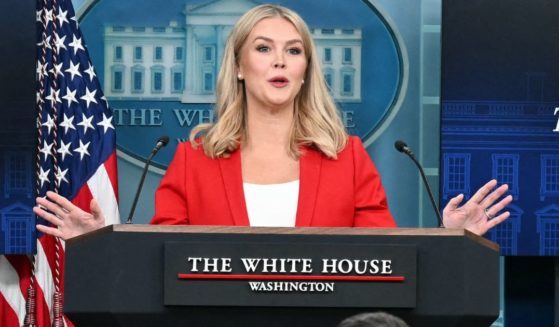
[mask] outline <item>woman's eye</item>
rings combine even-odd
[[[298,48],[290,48],[289,50],[288,48],[288,53],[293,55],[297,55],[302,53],[302,49]]]
[[[257,46],[256,50],[259,52],[269,52],[270,50],[271,49],[267,46],[261,45],[262,46]]]

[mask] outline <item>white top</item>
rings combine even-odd
[[[281,227],[294,227],[295,225],[299,188],[299,180],[278,184],[257,184],[243,183],[245,199],[250,226]]]

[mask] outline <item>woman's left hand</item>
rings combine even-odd
[[[446,228],[463,228],[479,235],[483,235],[490,229],[502,222],[510,216],[510,212],[506,211],[499,214],[513,199],[511,194],[498,201],[508,190],[508,185],[505,184],[492,191],[497,184],[497,180],[491,180],[482,187],[463,205],[459,207],[465,195],[461,194],[451,199],[443,210],[443,223]]]

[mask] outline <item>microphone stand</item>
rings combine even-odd
[[[146,163],[144,167],[140,181],[138,186],[136,192],[132,205],[126,224],[131,224],[136,207],[143,185],[149,166],[153,158],[158,152],[162,147],[166,146],[170,139],[166,136],[164,136],[159,138],[157,143],[155,147],[151,152],[147,159]]]
[[[443,220],[439,210],[434,199],[432,192],[427,180],[423,169],[419,162],[418,162],[410,148],[409,148],[405,142],[399,140],[395,142],[395,147],[398,151],[403,153],[407,155],[415,164],[419,170],[421,176],[424,184],[429,196],[430,201],[438,219],[439,227],[444,228]]]

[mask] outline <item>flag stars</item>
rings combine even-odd
[[[92,121],[94,117],[93,115],[88,118],[83,112],[82,115],[82,121],[76,125],[81,126],[83,126],[84,130],[84,134],[86,134],[89,128],[90,129],[95,130],[95,129],[92,124]]]
[[[67,105],[68,109],[70,107],[72,102],[78,103],[78,102],[75,96],[77,91],[78,90],[72,90],[68,87],[66,87],[66,93],[62,98],[67,101]]]
[[[63,23],[69,23],[69,22],[67,18],[68,11],[66,9],[65,11],[61,11],[56,17],[58,19],[60,27],[61,25],[62,27]]]
[[[74,56],[76,54],[78,50],[86,51],[85,50],[83,46],[81,38],[77,38],[76,35],[73,35],[73,39],[69,46],[73,48],[74,52]]]
[[[52,88],[50,94],[45,98],[51,102],[51,106],[55,107],[56,103],[61,103],[61,101],[59,95],[60,90],[56,90]]]
[[[71,78],[72,82],[73,80],[76,75],[80,77],[82,77],[82,76],[79,70],[80,63],[78,62],[75,66],[74,64],[71,60],[70,63],[70,67],[64,71],[71,74]]]
[[[64,43],[66,36],[65,34],[61,39],[60,36],[57,34],[55,34],[55,43],[57,50],[58,53],[60,53],[60,49],[62,48],[66,50],[67,49],[65,44]]]
[[[43,9],[45,12],[46,24],[47,26],[49,22],[53,21],[53,10],[51,9],[49,10]]]
[[[101,98],[105,103],[108,107],[108,102],[106,97],[104,94]]]
[[[61,170],[60,166],[59,168],[58,166],[58,170],[56,174],[55,173],[55,178],[57,179],[59,186],[63,180],[65,182],[68,184],[69,184],[69,182],[66,178],[66,174],[67,174],[69,169],[67,167],[65,170]]]
[[[74,21],[75,25],[76,25],[76,29],[79,28],[79,25],[77,20],[75,16],[73,16],[69,19],[73,21]]]
[[[37,44],[37,46],[41,47],[45,47],[47,49],[51,49],[50,42],[51,37],[50,35]]]
[[[40,88],[39,95],[45,104],[37,106],[40,118],[33,121],[38,128],[40,139],[37,146],[36,159],[41,165],[34,176],[41,191],[60,185],[66,187],[74,181],[75,174],[95,169],[96,162],[90,162],[92,158],[105,149],[98,149],[98,143],[104,146],[114,140],[113,116],[105,104],[107,100],[102,93],[93,63],[87,56],[87,47],[84,39],[77,27],[78,23],[71,7],[65,8],[66,3],[54,3],[55,9],[49,8],[35,11],[39,29],[45,30],[34,43],[40,42],[39,56],[46,55],[45,59],[40,59],[35,68]],[[105,131],[107,142],[96,140],[102,136],[101,131]],[[79,171],[73,171],[77,164]],[[48,1],[48,7],[54,6]],[[55,139],[52,133],[57,133]],[[108,129],[113,129],[112,134]]]
[[[50,183],[48,176],[50,172],[50,169],[47,169],[45,172],[41,166],[40,169],[40,170],[38,178],[39,178],[41,187],[43,187],[44,183]]]
[[[37,91],[36,94],[36,103],[39,104],[44,103],[44,100],[39,91]]]
[[[44,66],[39,60],[37,63],[37,67],[36,72],[38,76],[45,76],[46,74],[46,68],[47,64],[45,62]]]
[[[61,125],[59,126],[64,127],[64,132],[67,133],[68,131],[68,129],[74,129],[75,131],[75,128],[73,124],[74,116],[67,117],[65,113],[64,115],[64,118],[62,123],[59,124]]]
[[[81,99],[85,101],[86,101],[86,106],[89,110],[89,106],[91,102],[94,102],[96,104],[98,103],[96,99],[95,100],[95,95],[97,91],[97,90],[90,91],[88,87],[86,87],[86,95],[82,96]]]
[[[87,142],[86,144],[83,144],[82,140],[79,140],[80,146],[72,151],[76,152],[80,154],[80,160],[83,160],[83,157],[86,155],[90,155],[88,151],[88,148],[91,142]]]
[[[49,72],[56,78],[58,75],[63,76],[62,69],[63,63],[59,63],[59,64],[53,66],[53,67]]]
[[[70,150],[71,141],[66,144],[64,141],[61,141],[61,144],[57,151],[61,156],[62,158],[62,162],[63,160],[64,162],[66,154],[71,156],[72,154]]]
[[[96,76],[96,75],[94,71],[94,68],[92,64],[90,63],[89,62],[89,66],[84,72],[88,74],[90,79],[91,82],[94,79],[92,78]]]
[[[53,143],[49,144],[48,144],[45,139],[43,142],[43,147],[38,151],[44,155],[44,161],[46,161],[48,156],[51,155],[52,157],[52,152]]]
[[[46,126],[48,129],[48,134],[52,133],[51,132],[51,130],[54,126],[54,121],[49,114],[48,116],[47,114],[47,121],[41,124],[42,126]]]
[[[104,127],[104,131],[105,135],[108,129],[113,129],[114,131],[114,128],[112,124],[112,121],[113,117],[111,116],[107,117],[104,112],[103,115],[103,120],[96,125],[100,126],[99,125]]]

